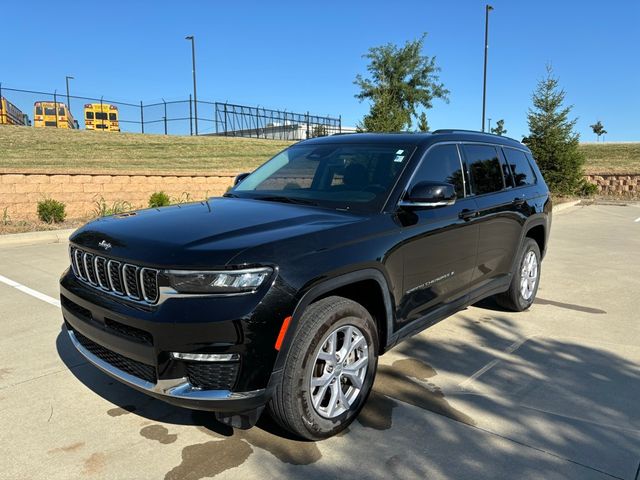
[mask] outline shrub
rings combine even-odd
[[[166,206],[170,205],[171,202],[169,196],[163,191],[158,191],[160,192],[155,192],[150,196],[148,204],[149,204],[149,207],[154,208]]]
[[[118,200],[114,201],[110,206],[102,196],[94,201],[94,212],[97,217],[109,216],[123,213],[129,211],[133,209],[132,205],[128,202],[122,200]]]
[[[593,196],[598,193],[598,189],[597,185],[586,181],[587,180],[583,180],[583,182],[580,188],[580,195],[585,196],[589,196],[587,197]]]
[[[37,209],[38,215],[41,221],[51,224],[63,222],[66,216],[65,208],[65,204],[56,200],[48,198],[38,202]]]
[[[2,224],[4,225],[8,225],[12,222],[8,213],[8,208],[10,207],[5,207],[3,210],[2,220]]]

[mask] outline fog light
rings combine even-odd
[[[187,353],[171,352],[171,357],[174,359],[203,362],[223,362],[238,361],[240,357],[238,353],[226,354],[199,354]]]

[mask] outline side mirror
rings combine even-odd
[[[457,197],[453,184],[428,181],[425,181],[416,183],[400,202],[399,205],[405,207],[424,207],[429,208],[453,205]]]
[[[244,173],[242,173],[236,176],[234,182],[234,186],[235,186],[241,182],[248,176],[251,174],[247,172]]]

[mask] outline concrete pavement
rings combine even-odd
[[[640,237],[639,206],[594,206],[570,208],[554,216],[549,252],[543,264],[539,298],[528,313],[505,313],[490,300],[469,308],[409,340],[382,357],[374,392],[358,420],[343,435],[318,443],[293,441],[265,419],[250,431],[233,431],[215,422],[210,414],[176,408],[142,395],[100,373],[75,352],[63,332],[59,308],[0,281],[0,478],[68,479],[79,478],[165,479],[236,478],[393,478],[448,479],[507,478],[576,479],[635,478],[640,460],[640,325],[638,312],[640,305]],[[68,263],[66,244],[0,247],[0,275],[50,297],[57,298],[57,279]]]

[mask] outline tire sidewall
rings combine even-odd
[[[516,287],[517,287],[516,298],[519,306],[521,310],[526,310],[532,305],[535,300],[540,282],[541,274],[541,254],[537,242],[528,238],[523,247],[517,267],[516,276],[517,280]],[[522,269],[525,258],[529,252],[533,252],[536,257],[538,271],[534,290],[531,296],[528,300],[523,297],[521,292],[520,285],[522,278]]]
[[[358,414],[366,402],[374,381],[377,367],[377,356],[378,344],[377,333],[373,321],[366,311],[366,315],[353,315],[354,312],[343,312],[347,315],[332,315],[332,321],[322,324],[313,336],[306,349],[306,353],[301,360],[298,372],[301,372],[300,392],[296,399],[298,409],[301,413],[301,419],[306,429],[314,438],[325,438],[334,435],[346,427]],[[324,418],[313,408],[310,387],[310,383],[312,372],[316,357],[328,333],[347,325],[351,325],[357,327],[365,337],[368,347],[368,368],[362,388],[354,404],[344,413],[332,419]]]

